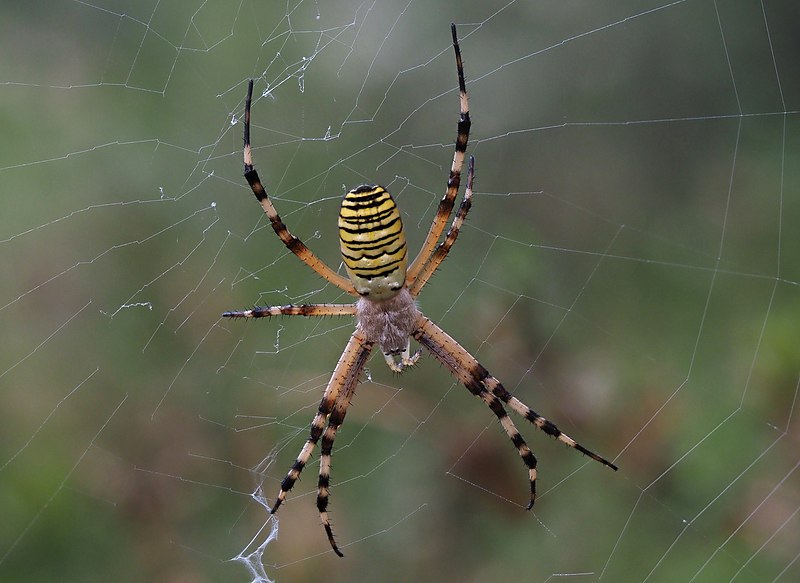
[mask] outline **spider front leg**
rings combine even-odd
[[[536,496],[537,462],[536,458],[497,397],[488,391],[484,385],[472,375],[459,359],[459,355],[451,351],[441,338],[437,338],[438,332],[452,340],[447,334],[426,317],[421,316],[419,321],[423,324],[414,332],[415,339],[423,346],[430,351],[433,356],[448,368],[453,375],[474,395],[482,399],[496,416],[507,435],[518,451],[520,457],[527,467],[529,472],[530,494],[529,509],[533,506]]]
[[[495,414],[529,470],[530,488],[530,499],[527,509],[533,508],[536,497],[537,460],[503,407],[503,402],[544,432],[602,464],[616,471],[617,466],[579,444],[573,439],[559,430],[555,424],[538,414],[507,391],[499,380],[494,377],[467,351],[456,341],[428,318],[420,315],[413,336],[422,345],[475,395],[480,397]]]
[[[321,443],[320,469],[318,483],[317,507],[331,547],[339,557],[343,556],[336,543],[327,511],[329,496],[332,450],[337,431],[344,421],[346,413],[358,382],[358,378],[369,357],[373,344],[362,340],[363,344],[358,348],[354,349],[355,353],[341,389],[333,405],[333,409],[328,417],[328,423],[322,436]]]
[[[357,329],[351,336],[328,383],[317,412],[311,423],[310,435],[289,471],[282,481],[280,491],[270,513],[275,514],[298,479],[307,464],[320,437],[323,439],[322,445],[317,504],[325,530],[332,548],[337,555],[343,556],[335,542],[327,512],[327,504],[329,492],[331,454],[336,431],[342,423],[362,370],[373,347],[373,343],[367,341]]]

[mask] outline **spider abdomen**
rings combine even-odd
[[[341,252],[347,272],[357,292],[362,296],[380,300],[390,299],[403,287],[406,278],[407,260],[407,247],[400,213],[391,195],[380,185],[362,185],[347,193],[341,203],[338,222]]]

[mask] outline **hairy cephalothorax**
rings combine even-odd
[[[396,372],[401,372],[405,367],[413,365],[419,357],[419,352],[410,356],[410,337],[416,326],[417,317],[420,313],[416,306],[416,302],[407,288],[403,287],[395,296],[387,300],[375,301],[362,297],[356,303],[356,315],[359,328],[366,339],[379,345],[383,352],[389,367]],[[400,356],[399,362],[393,357]]]
[[[355,316],[358,323],[336,366],[311,424],[309,437],[283,481],[271,512],[275,513],[309,461],[318,441],[321,449],[317,504],[322,523],[333,551],[343,556],[334,538],[327,510],[329,496],[332,449],[336,433],[343,422],[361,373],[375,344],[380,346],[392,371],[401,372],[416,362],[420,353],[410,354],[410,341],[412,337],[491,409],[528,469],[530,488],[529,509],[533,506],[536,496],[537,460],[505,410],[507,406],[547,434],[616,471],[615,465],[580,445],[505,389],[466,349],[417,309],[415,299],[452,248],[471,206],[475,162],[470,156],[464,197],[444,238],[440,241],[455,205],[470,129],[469,109],[460,50],[455,25],[451,26],[458,78],[460,109],[455,150],[445,193],[420,251],[411,265],[407,265],[407,246],[400,213],[391,195],[380,185],[362,185],[344,195],[339,214],[339,234],[342,257],[348,276],[343,277],[326,265],[301,241],[288,231],[271,202],[252,163],[250,140],[250,116],[253,82],[249,82],[245,106],[244,137],[244,155],[245,177],[276,233],[286,247],[324,279],[343,291],[359,298],[354,304],[316,304],[258,307],[249,310],[225,312],[222,316],[233,318],[286,315],[321,316]]]

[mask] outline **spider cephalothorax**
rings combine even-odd
[[[368,341],[376,343],[381,347],[389,367],[396,372],[401,372],[406,367],[414,364],[419,356],[419,352],[410,356],[410,338],[415,328],[417,319],[420,314],[415,302],[408,289],[404,287],[394,296],[386,300],[376,301],[361,297],[356,304],[356,315],[358,323],[358,327]],[[394,359],[395,355],[400,357],[399,363]]]
[[[253,82],[249,81],[245,110],[244,133],[244,162],[246,179],[281,241],[300,259],[326,280],[343,291],[358,298],[354,304],[315,304],[259,307],[248,310],[225,312],[224,317],[265,317],[281,315],[326,316],[356,316],[357,325],[344,350],[323,395],[318,411],[312,421],[309,437],[283,481],[271,512],[275,513],[309,461],[317,443],[321,442],[317,506],[332,549],[341,557],[327,513],[332,449],[336,433],[343,422],[360,375],[374,346],[380,346],[389,367],[398,373],[415,363],[420,353],[410,354],[411,337],[426,349],[495,414],[529,471],[530,493],[528,508],[534,505],[537,460],[505,410],[507,406],[546,433],[616,471],[615,465],[583,447],[506,390],[466,349],[417,309],[415,298],[450,251],[471,205],[475,161],[470,157],[464,197],[444,239],[440,240],[454,208],[470,130],[469,109],[461,57],[455,25],[451,27],[458,77],[460,110],[454,155],[445,193],[420,251],[410,266],[400,212],[390,194],[380,185],[367,185],[351,190],[343,199],[339,216],[339,231],[342,256],[348,278],[341,276],[325,264],[286,228],[269,198],[252,163],[250,139],[250,116]]]

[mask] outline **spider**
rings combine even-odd
[[[288,230],[275,209],[253,165],[250,138],[250,121],[253,80],[248,83],[244,123],[244,176],[271,223],[272,228],[287,248],[319,275],[339,289],[358,298],[354,304],[310,304],[256,307],[246,310],[224,312],[225,318],[255,318],[279,316],[356,316],[357,324],[325,389],[318,411],[312,420],[308,439],[282,482],[271,513],[276,513],[308,463],[317,444],[321,440],[317,506],[329,543],[338,556],[344,556],[335,540],[327,510],[329,497],[332,448],[336,434],[343,422],[361,373],[374,347],[379,345],[390,370],[400,373],[417,362],[422,349],[410,354],[411,337],[427,350],[494,413],[528,469],[530,493],[527,509],[532,508],[536,497],[537,460],[506,411],[507,406],[549,435],[614,470],[617,466],[585,448],[514,396],[453,338],[419,311],[415,300],[425,284],[449,253],[471,206],[474,175],[474,159],[470,156],[464,197],[443,240],[439,242],[455,206],[471,123],[461,55],[455,24],[451,28],[459,88],[460,109],[454,155],[445,193],[419,253],[409,266],[407,247],[400,213],[391,195],[380,185],[362,185],[348,192],[342,200],[338,222],[341,253],[348,278],[343,277],[324,263],[299,239]]]

